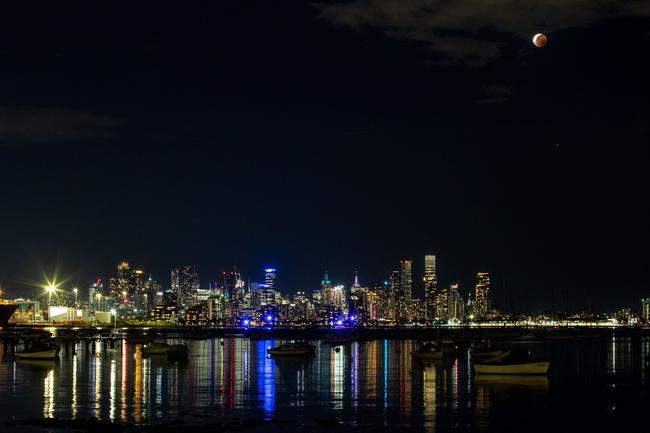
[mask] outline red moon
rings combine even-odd
[[[548,42],[548,40],[547,36],[541,33],[539,33],[534,36],[532,41],[535,46],[539,48],[542,48],[546,46]]]

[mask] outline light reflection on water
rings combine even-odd
[[[290,419],[296,425],[313,425],[313,418],[336,416],[360,430],[390,429],[396,427],[431,432],[449,429],[487,431],[498,427],[506,416],[523,416],[554,404],[570,404],[585,396],[600,398],[609,409],[625,404],[609,393],[611,389],[624,387],[626,398],[648,398],[648,378],[645,363],[649,358],[650,343],[648,339],[613,338],[603,341],[521,345],[538,357],[552,359],[551,377],[474,378],[467,355],[432,363],[415,362],[410,354],[419,344],[414,341],[379,340],[342,345],[337,352],[332,346],[317,342],[316,354],[306,359],[271,359],[265,350],[281,341],[255,341],[233,338],[188,342],[191,352],[188,362],[168,362],[163,358],[142,356],[139,345],[117,345],[115,349],[106,349],[102,345],[78,346],[75,355],[62,352],[58,363],[15,361],[0,348],[0,405],[19,417],[90,417],[126,422],[147,423],[181,416],[214,416],[223,418],[252,416]]]

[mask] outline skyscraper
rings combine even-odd
[[[222,295],[226,299],[234,299],[237,283],[237,278],[234,271],[224,271],[221,276],[221,280],[219,282],[219,290]]]
[[[326,270],[324,276],[321,282],[321,303],[325,305],[331,305],[332,299],[332,284],[327,271]]]
[[[490,274],[486,272],[479,272],[477,275],[477,282],[475,288],[475,297],[474,312],[475,318],[484,318],[490,310],[491,306],[490,301]]]
[[[412,260],[400,260],[400,293],[398,297],[399,306],[398,309],[399,319],[403,321],[410,321],[411,313],[409,306],[412,298]]]
[[[430,322],[436,318],[436,298],[438,290],[437,272],[436,265],[436,255],[425,255],[424,260],[424,279],[425,313],[427,322]]]
[[[89,306],[94,307],[97,305],[97,295],[103,295],[103,284],[101,279],[97,278],[94,282],[90,284],[88,292],[88,302]]]
[[[449,290],[443,289],[436,291],[435,300],[435,319],[446,322],[449,318]]]
[[[181,267],[173,268],[171,274],[171,287],[172,291],[176,296],[179,309],[183,309],[194,305],[196,292],[200,287],[198,274],[197,273],[195,267],[190,265]]]
[[[641,301],[641,319],[646,323],[650,323],[650,298],[642,298]]]
[[[386,318],[391,321],[397,321],[399,317],[398,310],[399,303],[398,299],[400,295],[400,270],[393,270],[390,275],[389,280],[387,285],[388,293],[387,307]]]
[[[465,315],[465,302],[460,292],[460,287],[459,283],[454,283],[450,285],[449,292],[449,300],[448,315],[448,319],[453,320],[460,322],[464,321]]]
[[[261,293],[260,294],[260,300],[263,305],[267,305],[274,306],[276,303],[277,292],[276,283],[276,274],[277,270],[274,268],[265,268],[265,283],[260,286]]]

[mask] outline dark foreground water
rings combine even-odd
[[[605,430],[650,431],[650,379],[646,364],[650,357],[650,339],[611,338],[599,341],[520,343],[537,357],[552,360],[552,369],[549,377],[475,377],[467,354],[437,363],[425,364],[412,360],[410,353],[417,343],[411,341],[383,340],[353,343],[335,351],[331,346],[318,342],[315,355],[306,359],[271,359],[266,354],[266,349],[280,341],[255,341],[237,338],[187,342],[192,352],[186,363],[167,362],[163,359],[142,357],[138,345],[124,345],[112,350],[78,348],[76,356],[62,352],[58,363],[17,362],[0,348],[0,422],[31,417],[94,417],[116,421],[151,424],[177,418],[197,424],[240,417],[281,418],[291,422],[255,429],[269,431],[328,430],[315,420],[337,415],[344,423],[340,429],[359,431],[532,431]],[[27,427],[15,426],[12,431],[29,431]]]

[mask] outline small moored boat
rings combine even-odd
[[[36,346],[32,348],[22,351],[15,353],[15,358],[19,360],[54,360],[58,358],[59,348],[57,345],[45,345],[43,346]]]
[[[485,359],[490,358],[494,358],[500,356],[504,354],[503,350],[496,347],[492,347],[485,343],[479,343],[481,342],[472,344],[469,351],[470,356],[475,359],[478,358],[483,358]]]
[[[304,343],[285,343],[278,346],[267,349],[268,354],[274,356],[302,356],[307,355],[313,352],[315,348],[311,345]]]
[[[528,375],[546,375],[550,367],[550,362],[534,361],[527,352],[519,348],[513,348],[500,356],[483,361],[474,363],[474,367],[476,374],[493,374]]]

